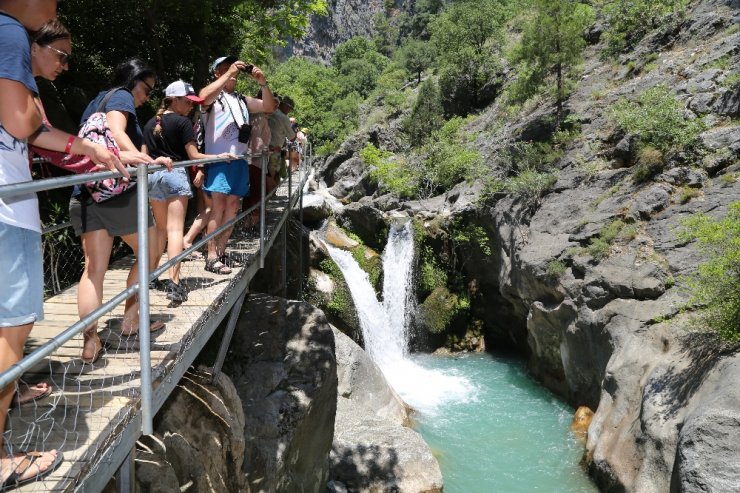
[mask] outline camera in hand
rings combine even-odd
[[[243,123],[239,128],[238,137],[238,142],[248,144],[250,139],[252,128],[251,124],[247,123]]]
[[[247,64],[244,68],[240,68],[239,70],[248,74],[251,74],[253,69],[253,65],[251,64]]]

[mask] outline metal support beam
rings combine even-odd
[[[115,484],[116,493],[135,493],[135,456],[136,448],[135,447],[130,451],[119,468],[117,472]]]
[[[138,277],[139,287],[138,291],[139,305],[139,329],[138,333],[140,345],[141,385],[142,433],[148,435],[153,434],[152,389],[150,338],[149,267],[149,225],[148,171],[146,166],[139,166],[137,170],[137,185],[138,253],[137,257],[138,267]]]
[[[281,262],[281,271],[282,281],[281,298],[287,298],[287,243],[288,237],[287,233],[290,221],[290,212],[289,210],[288,215],[283,225],[282,235]]]
[[[248,292],[246,287],[235,303],[231,311],[224,336],[222,340],[212,373],[212,382],[214,382],[217,376],[221,372],[235,328],[237,322],[239,317],[244,300]]]

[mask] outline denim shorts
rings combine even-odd
[[[4,250],[0,258],[0,275],[3,280],[0,284],[0,327],[11,327],[29,324],[43,319],[43,265],[40,233],[0,222],[0,244]]]
[[[234,195],[243,197],[249,194],[250,187],[248,167],[247,162],[243,159],[240,159],[221,163],[215,163],[205,167],[206,173],[206,178],[204,190],[210,193],[216,192],[226,195]]]
[[[149,195],[151,200],[163,201],[173,197],[192,197],[191,187],[188,179],[187,172],[184,168],[177,168],[170,171],[164,170],[158,171],[149,176]]]

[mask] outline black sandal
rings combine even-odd
[[[205,270],[209,272],[217,274],[226,275],[230,274],[232,271],[229,267],[222,263],[220,259],[216,258],[212,259],[207,259],[205,265]]]
[[[222,264],[229,268],[239,268],[243,266],[243,264],[239,261],[224,254],[219,259]]]

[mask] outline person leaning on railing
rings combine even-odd
[[[56,16],[56,0],[37,1],[0,0],[0,185],[13,184],[32,180],[29,166],[27,139],[36,137],[42,128],[42,115],[34,101],[38,91],[33,75],[28,35],[26,29],[36,31]],[[25,343],[35,321],[43,320],[43,277],[39,210],[36,194],[28,194],[0,199],[0,275],[4,279],[0,286],[0,371],[6,371],[22,357]],[[11,489],[22,484],[40,479],[52,471],[62,461],[62,454],[57,451],[11,453],[4,434],[7,415],[15,388],[9,385],[0,391],[0,490]],[[43,140],[55,147],[66,140],[63,132],[45,132]],[[108,156],[109,162],[117,161]]]
[[[191,85],[179,79],[166,87],[165,96],[155,117],[149,120],[143,130],[144,150],[155,158],[164,156],[176,161],[215,158],[226,160],[236,160],[237,156],[227,152],[214,155],[200,153],[197,148],[192,122],[188,117],[193,111],[194,104],[202,104],[204,100],[197,96]],[[187,171],[182,167],[171,170],[156,171],[150,178],[149,186],[150,200],[156,222],[157,234],[157,241],[153,246],[154,253],[150,267],[153,271],[158,265],[167,242],[167,256],[171,259],[183,252],[183,233],[188,200],[192,195]],[[165,290],[167,299],[177,302],[187,301],[187,291],[180,281],[180,262],[171,267],[169,273],[170,279],[154,285]],[[205,176],[203,166],[199,164],[195,180],[200,187]]]
[[[102,305],[103,285],[112,250],[114,238],[119,235],[138,258],[137,209],[137,196],[134,186],[120,194],[101,202],[95,201],[85,187],[77,187],[70,201],[70,219],[76,234],[80,236],[85,260],[84,270],[78,286],[78,312],[82,319]],[[171,167],[172,159],[163,157],[154,159],[141,151],[143,143],[142,131],[136,116],[136,108],[147,102],[156,84],[156,73],[140,59],[130,59],[118,65],[114,71],[112,88],[101,92],[88,105],[82,116],[82,124],[93,114],[99,111],[104,112],[114,140],[121,150],[135,155],[144,163],[162,164]],[[93,364],[102,354],[103,346],[97,332],[97,321],[84,331],[82,361]],[[132,297],[126,300],[121,331],[122,336],[131,336],[139,332],[138,298]],[[154,245],[156,232],[151,208],[148,212],[149,244]],[[128,288],[138,281],[138,261],[135,261],[128,274],[127,283]],[[153,321],[149,329],[152,333],[161,330],[165,325],[160,321]]]
[[[271,131],[269,173],[276,183],[279,183],[281,178],[287,177],[287,170],[283,153],[283,148],[286,141],[294,141],[296,134],[293,129],[288,114],[294,109],[294,101],[289,97],[285,96],[280,98],[280,102],[277,109],[270,115],[269,122]]]

